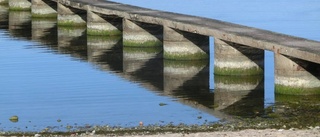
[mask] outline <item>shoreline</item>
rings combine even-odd
[[[128,132],[122,133],[114,132],[105,133],[101,132],[97,133],[96,132],[95,130],[84,132],[74,133],[76,132],[71,132],[63,134],[55,133],[46,133],[22,134],[24,133],[16,134],[1,134],[0,137],[17,136],[32,137],[52,136],[57,137],[65,137],[69,136],[78,137],[107,137],[111,136],[132,137],[205,137],[209,136],[220,137],[248,137],[246,136],[255,137],[310,137],[320,137],[320,127],[318,126],[316,127],[309,127],[309,129],[297,129],[293,128],[289,129],[273,129],[269,128],[265,129],[245,129],[241,130],[211,131],[204,131],[190,132],[186,131],[176,132],[167,131],[161,132],[149,132],[146,130],[143,132],[137,130],[137,132]]]

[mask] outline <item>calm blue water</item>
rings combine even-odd
[[[249,107],[249,111],[258,111],[274,102],[273,56],[271,52],[266,52],[266,65],[265,76],[263,84],[265,88],[258,91],[245,91],[239,94],[224,95],[214,91],[213,60],[212,53],[210,63],[197,63],[193,73],[188,65],[180,62],[171,63],[160,59],[134,59],[128,58],[131,50],[122,50],[121,45],[121,38],[87,38],[83,29],[69,30],[55,27],[55,21],[41,21],[30,20],[30,13],[8,13],[4,6],[0,6],[0,130],[39,131],[49,126],[54,130],[65,130],[68,125],[78,128],[88,125],[137,126],[141,120],[145,124],[166,124],[170,123],[201,124],[208,122],[213,122],[236,115],[223,112],[228,106],[234,109],[241,109],[237,103],[254,101],[257,106]],[[208,0],[197,1],[193,0],[187,2],[183,0],[154,2],[143,0],[130,1],[126,0],[116,0],[119,2],[156,9],[207,17],[274,31],[320,41],[320,3],[316,1],[252,1],[240,2],[228,0],[223,2]],[[189,73],[184,76],[169,75],[175,71]],[[19,116],[19,122],[12,122],[8,119],[14,115]],[[225,108],[216,108],[217,104],[227,104]],[[98,47],[101,42],[111,47]],[[179,64],[186,67],[178,68],[172,64]]]

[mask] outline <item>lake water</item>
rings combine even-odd
[[[56,20],[35,20],[30,18],[30,12],[8,12],[7,6],[0,6],[0,121],[0,131],[39,131],[48,127],[52,130],[64,131],[70,128],[78,129],[99,125],[122,126],[127,127],[138,126],[140,121],[146,125],[151,124],[200,124],[216,122],[222,119],[231,119],[235,116],[250,117],[261,115],[265,108],[275,103],[274,87],[273,56],[272,52],[266,51],[265,69],[265,77],[240,78],[234,77],[218,77],[213,75],[213,53],[209,61],[196,61],[192,62],[176,61],[170,61],[155,57],[159,53],[157,49],[147,49],[155,52],[149,56],[138,56],[145,51],[122,47],[121,37],[87,37],[85,29],[70,29],[56,26]],[[239,2],[230,0],[222,2],[209,0],[191,0],[187,2],[181,0],[152,2],[145,0],[116,0],[120,2],[150,8],[206,17],[274,31],[320,41],[320,2],[310,0],[301,2],[284,0],[280,2],[267,0]],[[222,81],[231,79],[239,79],[245,83],[252,81],[258,85],[253,89],[242,84],[243,90],[232,92],[226,92],[219,90],[215,90],[215,81]],[[19,117],[18,121],[10,121],[9,118],[15,115]],[[209,45],[214,45],[211,37]]]

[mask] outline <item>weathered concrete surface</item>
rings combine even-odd
[[[225,41],[215,38],[214,41],[214,49],[215,54],[214,63],[214,73],[218,75],[263,75],[264,73],[264,50],[254,48],[247,46],[229,42]]]
[[[12,10],[22,11],[27,10],[31,10],[31,0],[9,0],[9,9]]]
[[[49,18],[53,18],[57,17],[57,3],[50,0],[32,0],[31,13],[32,11],[32,17]]]
[[[123,19],[123,46],[128,47],[158,47],[162,46],[163,29],[162,26],[137,22],[125,19]]]
[[[75,8],[90,9],[91,11],[108,15],[116,15],[120,17],[132,20],[165,26],[179,30],[210,36],[227,41],[261,49],[274,51],[281,54],[313,62],[320,64],[320,42],[286,35],[264,30],[253,28],[211,19],[180,14],[147,9],[108,1],[100,0],[91,1],[81,0],[61,0],[60,2]]]
[[[284,56],[279,54],[275,54],[275,80],[276,88],[275,93],[286,94],[306,95],[313,94],[320,94],[320,64],[318,64],[290,57]]]
[[[168,27],[164,27],[164,36],[163,41],[164,57],[165,59],[180,60],[193,60],[208,59],[209,57],[209,38],[210,37],[183,31],[173,29]]]
[[[77,26],[86,26],[86,19],[87,14],[85,10],[78,9],[66,6],[59,3],[58,4],[58,26],[70,26],[68,27]]]
[[[89,11],[87,13],[87,34],[90,35],[109,35],[107,36],[116,35],[121,35],[122,33],[122,19],[114,16],[108,16],[101,14],[97,14],[93,12]]]

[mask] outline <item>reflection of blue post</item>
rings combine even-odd
[[[31,13],[32,11],[32,17],[49,18],[56,18],[57,16],[57,3],[51,0],[32,0]]]
[[[186,32],[178,30],[173,29],[168,27],[164,27],[164,45],[163,43],[164,49],[164,58],[166,59],[181,60],[195,60],[208,59],[209,55],[209,38],[210,37],[201,35],[194,33]]]
[[[320,94],[320,64],[318,64],[310,62],[295,58],[289,57],[279,54],[275,54],[275,88],[276,88],[275,92],[278,93],[282,94],[303,95],[316,94]]]
[[[9,9],[12,10],[23,11],[27,10],[31,10],[31,4],[30,0],[9,0]]]
[[[104,15],[88,11],[87,14],[87,34],[90,35],[105,35],[110,36],[121,35],[122,33],[122,20],[121,18]]]
[[[62,5],[63,4],[58,3],[58,26],[61,26],[76,27],[74,26],[81,27],[79,26],[84,27],[86,26],[86,19],[87,14],[85,10],[81,10],[66,6]]]

